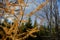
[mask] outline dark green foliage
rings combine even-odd
[[[5,24],[4,23],[0,24],[4,27],[5,27]]]
[[[37,27],[38,25],[37,24],[37,20],[35,18],[34,25],[33,27]]]
[[[26,28],[31,28],[29,29],[33,28],[31,21],[31,18],[29,16],[28,22],[25,24]]]
[[[22,32],[26,32],[26,28],[24,24],[23,22],[19,28],[19,31]]]
[[[26,28],[23,22],[22,25],[22,31],[25,32],[26,32]]]

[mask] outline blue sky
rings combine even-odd
[[[27,14],[34,10],[37,6],[43,2],[45,0],[33,0],[35,1],[37,5],[36,5],[32,2],[30,5],[29,3],[27,4],[30,6],[26,7],[25,14]],[[34,23],[35,17],[34,15],[31,16],[32,22],[33,23]],[[38,18],[37,22],[40,23],[40,20]],[[29,0],[30,3],[32,0]]]
[[[30,4],[28,3],[29,6],[27,7],[26,8],[25,14],[28,14],[29,13],[37,7],[33,2]],[[42,2],[46,0],[35,0],[33,1],[37,2],[38,5],[42,3]],[[58,0],[57,5],[58,3],[58,9],[60,14],[60,0]],[[32,18],[32,23],[34,23],[35,18],[34,14],[31,18]],[[37,22],[39,23],[40,22],[38,18]],[[32,0],[29,0],[30,3]],[[13,1],[15,2],[15,0],[12,0]],[[1,0],[0,1],[1,3]],[[10,0],[10,1],[11,1],[11,0]]]
[[[34,3],[29,4],[29,5],[28,9],[27,7],[25,12],[26,14],[29,13],[37,7]],[[34,0],[36,1],[38,5],[44,1],[45,0]],[[58,0],[57,5],[58,3],[58,7],[59,13],[60,15],[60,0]],[[34,23],[35,18],[34,14],[31,18],[32,18],[32,22]],[[37,22],[40,23],[39,19],[38,18]],[[30,1],[31,1],[32,0],[30,0]]]
[[[60,0],[58,0],[58,4],[57,2],[59,11],[60,14]]]

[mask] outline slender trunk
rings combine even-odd
[[[52,23],[51,25],[52,21],[52,0],[50,0],[50,23],[49,21],[50,25],[50,37],[51,35],[50,39],[51,40],[52,40],[51,37],[52,37],[51,34],[52,30],[51,31],[52,27]]]
[[[56,40],[60,40],[58,38],[59,33],[58,32],[58,18],[59,16],[57,4],[57,0],[54,0],[54,4],[55,14],[55,26],[56,36]]]

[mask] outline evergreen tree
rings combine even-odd
[[[25,25],[26,27],[31,29],[32,27],[31,18],[29,16],[28,21]]]
[[[26,28],[24,24],[25,23],[22,23],[19,29],[21,33],[22,32],[26,32]]]
[[[34,27],[35,27],[39,26],[37,24],[37,20],[35,19],[34,23]]]

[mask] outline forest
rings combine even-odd
[[[60,6],[60,1],[58,0],[0,0],[0,40],[60,40],[60,7],[59,4]]]

